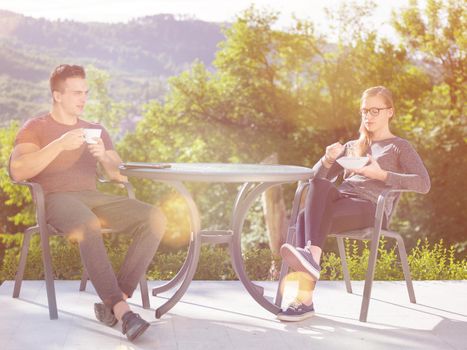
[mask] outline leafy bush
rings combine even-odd
[[[424,241],[418,240],[416,247],[412,251],[408,259],[411,268],[411,272],[414,279],[425,279],[430,280],[434,279],[441,280],[446,280],[467,279],[467,260],[464,258],[459,261],[455,258],[455,250],[453,245],[448,250],[443,244],[443,240],[441,240],[431,248],[429,242],[425,239]]]
[[[455,257],[453,245],[449,249],[445,247],[442,240],[432,245],[426,240],[419,240],[408,256],[412,277],[416,280],[432,280],[467,279],[467,259],[463,258],[459,259]],[[231,264],[228,249],[224,246],[203,245],[195,278],[199,280],[228,280],[237,279]],[[60,237],[51,237],[54,275],[56,279],[63,279],[72,280],[81,278],[82,268],[78,245]],[[149,280],[167,280],[173,278],[181,267],[186,257],[186,249],[173,252],[157,253],[147,272]],[[254,280],[270,280],[273,259],[269,249],[250,248],[243,253],[246,270],[250,278]],[[400,280],[404,278],[398,257],[395,251],[395,247],[385,248],[386,242],[383,237],[380,243],[379,254],[375,274],[375,280]],[[20,246],[22,242],[22,235],[8,235],[2,234],[0,238],[0,242],[6,247],[5,255],[0,269],[0,281],[13,279],[18,265]],[[364,280],[369,254],[367,243],[359,244],[355,241],[346,240],[345,245],[350,273],[353,280]],[[43,279],[43,270],[39,238],[36,234],[31,241],[26,270],[25,279]],[[105,242],[109,257],[114,267],[118,269],[123,260],[129,244],[127,240],[114,236],[105,238]],[[340,257],[333,252],[323,254],[321,265],[323,269],[322,280],[339,280],[343,278]],[[273,265],[280,266],[279,261],[275,260]]]
[[[411,275],[414,280],[458,280],[467,279],[467,260],[465,257],[461,259],[456,259],[454,245],[448,249],[444,247],[442,239],[432,247],[426,238],[424,241],[418,240],[416,245],[408,255],[408,262],[410,267]],[[375,272],[375,280],[403,280],[404,278],[400,261],[395,246],[389,249],[385,248],[386,240],[382,237],[379,246],[379,252]],[[369,257],[368,241],[360,245],[355,241],[346,240],[345,247],[348,267],[352,280],[364,280]],[[321,264],[323,271],[320,279],[333,280],[338,280],[343,279],[342,267],[339,256],[332,252],[323,255]]]

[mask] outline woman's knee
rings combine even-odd
[[[321,188],[331,187],[334,186],[334,183],[329,180],[325,178],[314,178],[310,180],[310,186]]]
[[[307,195],[307,199],[308,201],[317,196],[320,198],[324,196],[325,197],[327,197],[328,193],[335,187],[334,183],[333,183],[327,179],[317,178],[310,180],[310,187]]]

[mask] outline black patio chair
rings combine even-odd
[[[13,298],[19,297],[26,264],[30,241],[33,234],[39,233],[40,237],[45,280],[49,312],[50,319],[58,319],[57,307],[51,256],[50,250],[49,239],[50,235],[59,235],[60,233],[51,225],[46,222],[44,198],[44,193],[42,187],[37,183],[26,181],[14,181],[9,172],[11,181],[16,184],[29,187],[35,207],[36,225],[27,228],[24,232],[24,237],[21,249],[19,264],[15,279],[15,283],[13,293]],[[148,309],[150,306],[147,282],[145,275],[140,279],[140,285],[143,308]],[[111,183],[125,187],[129,198],[135,198],[133,187],[130,183],[124,182],[111,181],[99,178],[99,182],[104,183]],[[84,291],[86,287],[88,276],[87,272],[84,267],[79,290]],[[117,233],[111,229],[101,229],[102,234],[113,234]],[[10,168],[8,163],[8,173]]]
[[[352,290],[344,246],[344,238],[360,240],[367,240],[371,241],[369,258],[364,287],[363,296],[359,320],[366,323],[372,287],[378,251],[378,246],[381,235],[395,239],[397,243],[399,255],[405,279],[410,302],[416,304],[416,300],[409,267],[407,259],[407,255],[403,239],[400,234],[388,228],[391,217],[388,218],[386,227],[382,228],[385,204],[390,193],[397,193],[392,210],[391,216],[394,212],[402,192],[414,192],[409,190],[401,190],[387,189],[380,194],[378,199],[376,208],[374,226],[358,230],[354,230],[330,235],[328,236],[336,238],[340,255],[346,288],[348,293],[352,293]],[[295,195],[286,242],[292,245],[296,238],[295,235],[298,215],[303,194],[309,185],[309,182],[299,184]],[[285,261],[282,261],[279,285],[276,295],[275,304],[280,307],[282,300],[282,295],[280,286],[288,272],[288,267]]]

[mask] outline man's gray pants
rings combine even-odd
[[[47,222],[70,239],[78,241],[82,261],[94,286],[97,293],[104,303],[111,307],[123,299],[123,293],[130,297],[145,273],[157,249],[163,234],[163,224],[158,226],[157,221],[166,221],[160,210],[146,203],[126,197],[106,194],[96,191],[81,191],[79,192],[61,192],[47,194],[45,201]],[[109,228],[116,232],[128,234],[132,237],[132,241],[117,277],[110,262],[104,245],[101,228]]]

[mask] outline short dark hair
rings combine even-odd
[[[53,91],[63,91],[63,84],[66,79],[74,77],[80,77],[84,79],[86,78],[86,74],[84,69],[82,66],[74,65],[63,64],[56,67],[52,72],[49,79],[50,88],[53,95]]]

